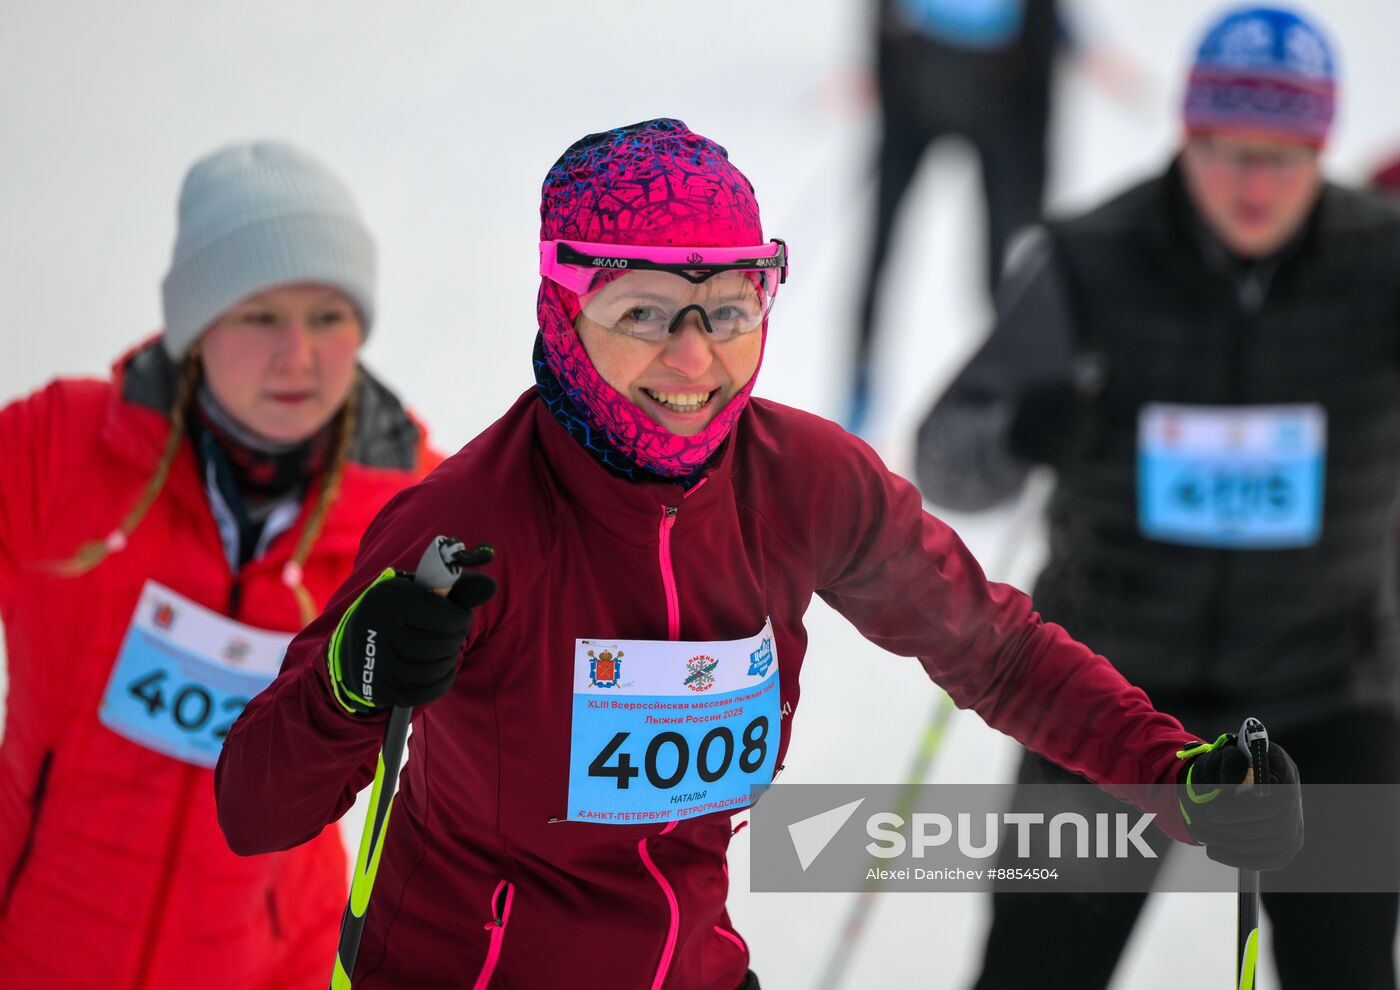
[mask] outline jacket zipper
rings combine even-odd
[[[1244,401],[1246,351],[1254,339],[1259,314],[1267,298],[1273,273],[1249,272],[1235,287],[1234,298],[1235,310],[1225,355],[1226,404],[1239,405]],[[1209,582],[1209,599],[1211,606],[1206,618],[1204,633],[1204,647],[1197,662],[1202,672],[1212,669],[1217,665],[1222,644],[1226,619],[1223,610],[1224,593],[1229,584],[1233,567],[1232,551],[1215,548]]]
[[[202,769],[192,765],[182,765],[175,815],[168,834],[161,862],[160,873],[142,948],[137,958],[136,975],[131,984],[132,990],[141,990],[147,983],[167,909],[171,889],[177,869],[177,858],[188,828],[191,800]],[[242,589],[241,570],[232,572],[225,612],[229,618],[236,619],[241,607]],[[275,927],[280,927],[280,919],[269,913],[269,922]],[[268,907],[272,909],[276,906],[269,896]],[[274,932],[279,939],[281,932]]]
[[[638,842],[639,855],[645,867],[662,890],[668,903],[670,918],[667,936],[658,967],[651,985],[651,990],[660,990],[664,983],[673,957],[678,936],[679,922],[679,904],[674,890],[661,873],[652,859],[647,847],[648,839],[644,838]],[[665,835],[677,827],[678,822],[672,821],[657,835]]]
[[[671,533],[679,510],[675,507],[665,507],[659,529],[659,564],[666,597],[668,640],[675,641],[679,639],[680,623],[680,611],[670,546]],[[669,913],[669,926],[660,961],[652,983],[652,990],[660,990],[665,980],[675,949],[679,928],[679,904],[674,890],[654,863],[647,847],[648,838],[638,842],[638,851],[645,867],[661,889],[667,901]],[[678,823],[672,821],[657,835],[664,835],[675,829]]]
[[[50,772],[54,751],[48,748],[44,753],[40,763],[30,804],[30,819],[24,841],[10,872],[0,904],[0,920],[7,915],[11,899],[32,852],[40,814],[46,795],[47,778]]]
[[[183,842],[187,827],[192,796],[202,768],[187,764],[183,768],[176,805],[177,811],[166,842],[151,915],[145,930],[146,934],[135,971],[136,975],[131,984],[132,990],[139,990],[146,984],[156,948],[177,866],[177,854]]]
[[[491,899],[491,920],[484,927],[490,934],[489,944],[487,956],[473,986],[473,990],[486,990],[490,980],[499,961],[513,900],[514,885],[502,879],[497,885]],[[504,904],[500,901],[504,892]]]
[[[680,610],[671,552],[671,536],[679,511],[678,507],[664,507],[659,530],[659,563],[667,604],[668,628],[668,640],[675,641],[680,639]],[[708,475],[683,493],[682,499],[687,499],[705,486],[709,480]]]
[[[270,885],[265,892],[265,905],[268,917],[270,931],[274,940],[281,941],[283,936],[280,914],[277,903],[276,889]]]
[[[664,509],[659,531],[659,559],[661,575],[666,597],[668,624],[668,639],[674,641],[679,639],[679,627],[680,623],[679,604],[672,562],[670,546],[670,538],[679,510],[673,506]]]

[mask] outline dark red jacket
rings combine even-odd
[[[124,548],[78,578],[62,578],[51,565],[69,559],[80,544],[111,532],[140,496],[161,455],[169,426],[173,371],[156,341],[122,358],[111,381],[61,380],[0,410],[0,598],[9,674],[7,721],[0,751],[0,987],[11,990],[325,990],[346,888],[347,859],[335,828],[286,855],[240,858],[231,853],[216,823],[211,770],[159,754],[113,732],[99,721],[99,705],[143,585],[152,578],[190,599],[259,628],[292,632],[302,626],[297,600],[281,579],[308,513],[238,573],[230,571],[191,443],[182,444],[163,490]],[[385,502],[436,462],[421,431],[384,388],[368,380],[361,384],[361,419],[339,492],[304,568],[304,585],[322,603],[349,572],[362,529]]]
[[[796,709],[806,639],[802,618],[816,592],[875,643],[919,660],[958,702],[1039,752],[1102,781],[1157,783],[1171,778],[1186,733],[1098,657],[1035,615],[1023,593],[989,582],[950,528],[923,511],[915,488],[887,471],[868,447],[825,420],[763,400],[753,401],[707,481],[685,496],[677,485],[627,482],[607,473],[554,419],[532,389],[500,421],[387,507],[365,536],[354,574],[290,649],[280,678],[251,704],[226,741],[216,778],[221,825],[234,849],[247,853],[286,848],[309,839],[342,813],[372,773],[385,718],[351,718],[331,699],[325,661],[326,643],[344,609],[386,565],[412,569],[426,543],[439,532],[495,545],[500,592],[475,618],[457,683],[445,698],[416,712],[408,764],[391,823],[354,980],[357,989],[485,987],[493,964],[498,986],[734,990],[744,977],[748,954],[725,912],[728,814],[714,814],[667,827],[550,822],[565,815],[576,638],[727,640],[750,636],[772,616],[783,701]],[[790,720],[784,718],[778,762],[789,740]]]

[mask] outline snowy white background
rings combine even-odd
[[[806,0],[802,3],[620,1],[481,3],[266,2],[6,3],[0,39],[0,271],[4,310],[0,403],[25,394],[55,375],[102,374],[119,352],[160,325],[158,288],[173,240],[177,183],[193,158],[233,138],[286,137],[324,157],[354,188],[381,249],[380,316],[365,356],[425,416],[442,448],[454,450],[491,421],[531,380],[539,181],[560,151],[580,134],[659,115],[677,116],[722,142],[757,186],[769,233],[789,240],[796,266],[777,309],[758,394],[838,417],[857,286],[866,247],[874,125],[864,80],[870,12],[863,0]],[[977,269],[982,250],[974,160],[956,145],[933,156],[909,199],[888,280],[874,441],[895,469],[908,470],[912,430],[929,403],[987,328]],[[1177,137],[1175,103],[1194,38],[1219,6],[1202,0],[1067,0],[1079,34],[1135,62],[1144,86],[1134,99],[1115,99],[1072,68],[1062,76],[1051,204],[1080,208],[1163,163]],[[915,664],[880,653],[819,603],[808,617],[813,636],[785,782],[898,782],[936,698]],[[974,972],[987,912],[980,896],[925,894],[882,897],[845,985],[963,988]],[[1342,52],[1342,113],[1329,156],[1334,176],[1359,179],[1400,137],[1393,44],[1400,12],[1386,0],[1326,0],[1324,22]],[[1232,982],[1233,897],[1174,894],[1153,898],[1114,987],[1163,988]],[[850,896],[751,895],[746,889],[748,840],[741,832],[734,845],[732,911],[767,990],[811,988],[837,938]],[[963,782],[1006,779],[1016,749],[969,714],[957,715],[932,779]],[[970,518],[949,516],[993,575],[1027,585],[1038,552],[1035,532],[1008,535],[1011,510]]]

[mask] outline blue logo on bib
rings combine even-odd
[[[749,676],[766,677],[773,660],[772,643],[771,639],[764,638],[758,649],[750,653],[750,666],[748,672]]]

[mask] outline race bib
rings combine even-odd
[[[780,735],[779,673],[770,620],[756,636],[738,641],[696,642],[603,640],[577,640],[567,820],[610,824],[635,824],[681,820],[714,812],[733,812],[749,805],[750,787],[772,781]]]
[[[249,700],[273,681],[292,635],[251,628],[203,607],[151,580],[145,585],[102,700],[98,716],[109,729],[152,750],[203,767],[214,767],[225,735]]]
[[[1326,411],[1315,405],[1223,407],[1151,404],[1144,407],[1139,418],[1138,490],[1140,530],[1146,538],[1164,542],[1231,549],[1283,549],[1311,546],[1321,537],[1324,496],[1326,440]]]
[[[958,47],[985,50],[1001,48],[1013,42],[1021,28],[1024,14],[1024,0],[897,0],[899,10],[908,23],[930,37]]]

